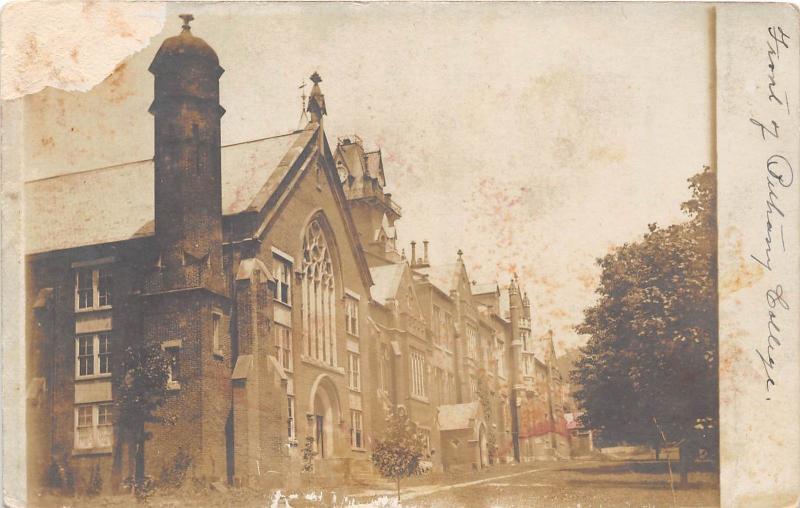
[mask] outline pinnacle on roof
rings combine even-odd
[[[191,14],[180,14],[179,16],[183,21],[184,22],[182,26],[183,31],[190,31],[191,27],[190,26],[190,22],[194,20],[194,16]]]
[[[191,58],[203,61],[217,69],[220,76],[223,72],[219,65],[218,55],[203,39],[192,35],[190,23],[195,17],[191,14],[182,14],[178,16],[183,20],[182,30],[179,35],[167,38],[160,47],[150,67],[151,72],[174,69],[177,59]]]
[[[307,110],[311,115],[311,120],[315,122],[319,122],[322,116],[327,114],[325,103],[324,94],[322,94],[319,84],[322,80],[322,79],[316,70],[310,77],[310,80],[314,83],[310,95]]]

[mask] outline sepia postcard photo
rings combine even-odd
[[[798,10],[787,4],[383,2],[100,2],[12,2],[2,9],[2,159],[3,493],[7,506],[498,507],[795,507],[800,493],[800,313],[798,195]]]

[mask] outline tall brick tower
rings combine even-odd
[[[157,53],[149,69],[155,75],[155,97],[149,111],[155,118],[155,214],[156,235],[163,268],[171,269],[204,260],[213,276],[222,273],[221,247],[222,235],[220,143],[220,121],[224,111],[219,102],[219,78],[224,72],[213,49],[201,39],[192,35],[189,24],[193,17],[189,15],[182,15],[184,22],[181,33],[177,36],[166,39]],[[217,286],[220,281],[208,279],[205,284]]]
[[[145,278],[142,306],[142,333],[144,340],[159,343],[173,365],[170,382],[170,395],[162,411],[175,418],[175,425],[152,427],[153,439],[146,455],[147,469],[157,471],[174,461],[178,452],[190,454],[196,477],[216,481],[233,476],[233,438],[231,408],[231,341],[230,326],[231,304],[223,275],[222,240],[220,121],[225,110],[219,105],[219,79],[223,72],[214,50],[201,39],[192,35],[189,22],[194,18],[186,13],[181,34],[164,40],[149,69],[155,77],[154,100],[149,111],[154,115],[155,239],[158,260]]]

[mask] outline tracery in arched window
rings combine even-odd
[[[308,225],[303,245],[302,315],[305,349],[308,356],[333,366],[337,365],[335,331],[335,284],[331,256],[324,233],[316,219]]]

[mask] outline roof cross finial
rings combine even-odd
[[[182,29],[185,31],[189,31],[191,29],[190,24],[191,21],[194,20],[194,16],[191,14],[180,14],[179,16],[183,21]]]

